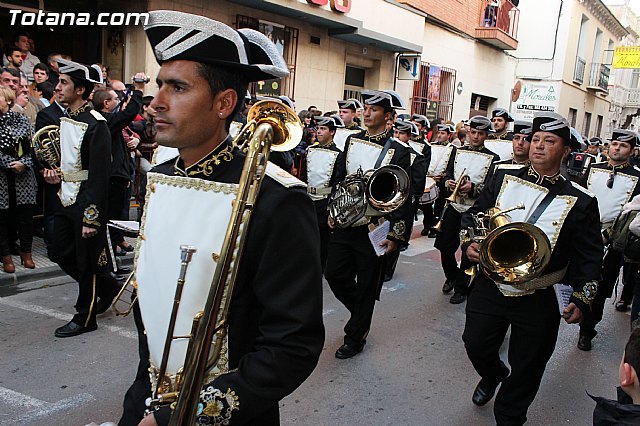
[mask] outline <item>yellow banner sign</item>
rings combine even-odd
[[[612,66],[614,68],[640,69],[640,46],[629,46],[627,47],[619,47],[615,48]]]

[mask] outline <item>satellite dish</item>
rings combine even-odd
[[[521,93],[522,88],[522,84],[521,80],[518,80],[512,89],[512,93],[511,98],[512,102],[516,102],[519,98]]]

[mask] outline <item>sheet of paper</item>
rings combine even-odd
[[[378,256],[382,256],[385,252],[386,248],[379,245],[382,241],[386,239],[390,228],[390,221],[386,221],[377,227],[372,231],[368,234],[374,250]]]
[[[112,220],[111,221],[110,219],[109,224],[117,228],[123,229],[123,230],[136,233],[139,232],[140,226],[139,222],[135,221]]]
[[[563,314],[564,309],[568,306],[570,298],[573,292],[573,288],[568,285],[558,283],[554,285],[554,289],[557,298],[559,311],[560,315],[564,315]]]

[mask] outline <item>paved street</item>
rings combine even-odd
[[[325,282],[325,307],[326,343],[318,367],[302,387],[282,402],[281,417],[283,425],[331,425],[350,424],[373,425],[493,425],[492,402],[482,408],[474,407],[469,398],[478,379],[466,356],[461,338],[464,322],[464,305],[450,305],[440,290],[443,279],[432,240],[418,235],[403,254],[394,279],[385,285],[381,299],[376,308],[373,326],[364,352],[349,360],[337,360],[333,354],[340,344],[347,313],[331,294]],[[99,317],[98,331],[68,339],[53,338],[53,330],[70,319],[77,286],[67,278],[49,278],[28,283],[23,276],[18,284],[4,283],[0,286],[0,335],[2,339],[2,355],[0,359],[0,425],[59,425],[82,426],[91,422],[117,421],[121,412],[122,397],[133,378],[137,362],[137,342],[132,318],[118,318],[111,311]],[[593,351],[587,354],[576,349],[577,327],[562,324],[556,351],[549,365],[537,398],[529,412],[530,425],[589,425],[594,404],[584,391],[613,398],[617,379],[617,368],[628,331],[628,316],[617,312],[608,304]]]

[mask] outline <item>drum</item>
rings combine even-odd
[[[419,205],[426,205],[434,203],[439,196],[439,188],[436,181],[430,177],[426,177],[426,182],[425,189],[423,194],[419,200]]]

